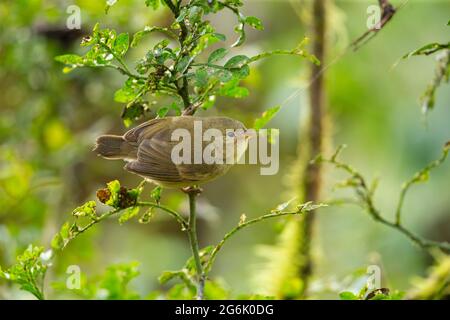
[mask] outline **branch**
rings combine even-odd
[[[395,224],[400,226],[401,222],[401,212],[406,194],[408,192],[412,185],[422,182],[428,179],[428,175],[430,171],[442,164],[446,159],[448,155],[450,148],[448,147],[444,147],[441,157],[437,160],[431,162],[424,168],[418,172],[409,180],[402,185],[396,212],[396,217]]]
[[[182,190],[188,194],[189,200],[189,204],[190,212],[188,228],[187,230],[190,244],[195,264],[197,276],[197,299],[202,301],[204,297],[205,275],[201,261],[199,251],[199,247],[196,228],[196,197],[203,191],[199,188],[194,187],[190,187]]]
[[[78,229],[76,233],[70,235],[66,240],[61,248],[63,249],[73,240],[79,235],[83,233],[98,223],[120,212],[133,207],[145,207],[158,208],[172,216],[181,226],[182,230],[186,230],[188,226],[188,223],[180,214],[173,210],[157,203],[149,202],[137,202],[136,204],[130,207],[122,208],[118,208],[107,212],[91,220],[88,224],[83,227]]]
[[[401,211],[405,195],[412,185],[421,181],[424,181],[429,171],[435,168],[444,162],[450,149],[450,143],[448,142],[444,147],[441,158],[432,162],[423,169],[417,173],[414,177],[404,184],[400,193],[396,214],[396,221],[392,222],[384,218],[375,206],[373,199],[374,188],[369,187],[363,176],[356,170],[347,164],[341,162],[336,159],[338,155],[344,146],[340,146],[332,157],[328,159],[319,156],[312,161],[317,161],[330,163],[343,170],[349,174],[352,177],[346,181],[346,185],[353,188],[359,201],[363,205],[374,220],[399,231],[423,249],[428,251],[433,248],[437,248],[446,253],[450,253],[450,243],[444,242],[440,242],[426,239],[409,230],[402,225],[400,220],[401,216]]]
[[[311,201],[297,206],[297,210],[291,211],[282,211],[274,210],[269,214],[264,215],[257,218],[245,221],[245,216],[241,216],[241,221],[238,226],[237,226],[227,233],[225,235],[223,239],[216,245],[212,251],[210,256],[204,268],[205,274],[209,273],[212,267],[218,253],[222,248],[226,241],[232,236],[240,230],[251,225],[264,220],[272,218],[290,215],[298,215],[317,209],[317,208],[327,206],[324,204],[313,205]]]

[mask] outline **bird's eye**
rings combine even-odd
[[[234,132],[229,132],[228,131],[227,136],[233,138],[235,136]]]

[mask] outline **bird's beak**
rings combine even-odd
[[[252,132],[246,131],[244,134],[245,139],[249,139],[257,137],[256,136],[255,132]]]

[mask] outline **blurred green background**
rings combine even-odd
[[[121,0],[105,15],[105,1],[81,1],[7,0],[0,4],[0,265],[8,267],[29,243],[48,245],[60,225],[69,218],[72,209],[87,200],[95,198],[95,191],[111,180],[118,179],[128,187],[135,186],[141,179],[122,170],[123,163],[103,160],[91,152],[96,136],[105,132],[119,134],[125,131],[120,116],[123,106],[113,101],[113,93],[121,87],[125,77],[111,70],[78,69],[68,74],[62,74],[62,66],[53,60],[54,56],[68,52],[82,53],[79,43],[82,35],[89,33],[95,23],[131,34],[147,25],[168,25],[170,16],[164,9],[155,11],[144,6],[143,0]],[[327,85],[333,145],[348,144],[342,157],[369,177],[379,176],[381,180],[376,198],[384,216],[392,218],[401,183],[430,161],[439,157],[441,148],[450,137],[450,92],[445,84],[437,92],[436,107],[425,120],[417,100],[433,77],[435,65],[434,57],[413,57],[394,66],[402,55],[427,43],[448,41],[450,1],[411,0],[375,38],[358,52],[340,56],[350,41],[366,30],[367,7],[376,1],[336,1],[331,11],[329,31],[329,61],[334,61],[325,74]],[[412,277],[423,275],[430,262],[429,258],[402,235],[374,222],[357,206],[332,206],[319,211],[314,246],[316,265],[314,287],[318,297],[332,297],[322,287],[335,288],[334,283],[360,268],[375,264],[381,266],[384,285],[403,291],[410,286]],[[87,276],[102,273],[111,263],[139,261],[141,276],[130,285],[143,295],[161,287],[156,279],[163,270],[178,269],[190,255],[187,240],[176,224],[161,214],[146,226],[134,221],[121,226],[113,218],[81,236],[57,259],[48,279],[48,289],[51,299],[66,296],[51,289],[51,282],[64,280],[66,267],[77,264]],[[269,126],[280,129],[280,172],[273,176],[260,176],[258,166],[236,166],[224,177],[207,185],[199,200],[200,240],[202,246],[219,241],[225,232],[237,224],[243,212],[250,218],[264,214],[289,197],[286,180],[296,153],[299,124],[303,121],[307,98],[305,90],[286,104]],[[220,113],[234,117],[249,125],[264,110],[283,101],[307,81],[309,62],[297,57],[273,57],[254,66],[244,85],[250,89],[250,96],[242,100],[222,99],[208,114]],[[264,293],[264,286],[257,274],[265,267],[260,246],[274,243],[280,225],[273,220],[253,226],[229,241],[218,259],[213,275],[221,278],[234,293]],[[293,48],[308,32],[301,18],[301,0],[245,1],[244,13],[260,17],[265,25],[265,31],[249,31],[248,44],[232,52],[250,55],[264,50]],[[430,182],[413,188],[407,198],[404,210],[405,225],[432,240],[450,240],[450,171],[447,163],[432,173]],[[230,45],[234,40],[234,17],[227,13],[211,18],[219,32],[226,34]],[[75,4],[81,8],[82,31],[66,30],[67,6]],[[163,201],[184,213],[187,209],[186,199],[180,192],[164,190]],[[340,195],[332,190],[333,183],[344,177],[331,168],[326,168],[324,199]],[[0,285],[0,299],[31,297],[2,281]],[[145,53],[144,45],[127,56],[131,62]]]

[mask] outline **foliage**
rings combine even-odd
[[[134,279],[140,275],[138,262],[132,262],[128,263],[115,264],[108,266],[103,274],[87,279],[83,277],[80,289],[67,289],[66,283],[56,282],[51,285],[56,290],[76,295],[84,299],[109,300],[134,300],[140,298],[139,294],[129,288],[129,283]]]
[[[28,291],[40,300],[44,299],[44,290],[43,288],[45,275],[50,264],[49,262],[53,253],[49,250],[44,252],[44,248],[30,245],[21,255],[17,256],[17,263],[4,271],[0,270],[0,277],[18,284],[22,290]]]
[[[439,53],[436,57],[436,65],[435,74],[433,79],[424,92],[421,97],[421,101],[423,113],[426,113],[434,108],[435,102],[435,93],[438,87],[443,83],[449,81],[450,69],[450,42],[446,43],[438,43],[434,42],[423,46],[404,55],[402,59],[407,59],[413,56],[426,56],[434,54]]]
[[[374,194],[378,185],[378,180],[374,180],[370,185],[358,171],[346,163],[340,162],[337,158],[345,145],[341,145],[330,158],[324,158],[321,154],[311,161],[314,162],[325,162],[333,164],[335,167],[344,171],[350,175],[350,177],[338,183],[339,188],[350,188],[355,192],[357,199],[351,203],[356,203],[362,206],[374,220],[397,230],[402,233],[414,243],[423,249],[428,251],[438,249],[447,254],[450,253],[450,244],[446,242],[441,242],[425,239],[409,230],[403,226],[401,218],[403,204],[405,196],[412,185],[422,182],[427,181],[430,171],[442,164],[446,159],[450,150],[450,142],[447,142],[442,149],[442,154],[440,158],[430,163],[421,170],[416,173],[413,177],[402,185],[395,213],[395,221],[393,222],[385,219],[375,205],[374,200]]]
[[[316,58],[308,53],[304,48],[307,43],[307,38],[292,50],[278,50],[262,53],[252,57],[240,54],[226,58],[229,52],[226,48],[220,47],[205,55],[205,51],[215,43],[226,40],[225,35],[218,33],[206,18],[209,14],[215,14],[225,9],[229,10],[237,17],[238,25],[234,28],[239,37],[231,47],[236,47],[245,43],[247,26],[259,30],[263,29],[262,21],[252,16],[245,16],[241,11],[242,1],[208,1],[204,0],[190,1],[184,4],[180,1],[165,0],[160,3],[169,9],[174,19],[169,27],[147,26],[130,37],[127,33],[117,34],[115,30],[103,29],[96,23],[91,35],[84,38],[81,45],[90,49],[82,56],[73,54],[59,55],[56,60],[67,65],[62,71],[69,72],[78,67],[99,67],[116,69],[128,77],[123,87],[116,92],[114,98],[117,102],[126,103],[121,117],[127,127],[153,108],[158,117],[163,117],[170,113],[180,114],[183,107],[185,114],[194,114],[198,108],[208,109],[214,105],[217,96],[243,98],[249,94],[247,88],[240,86],[241,81],[249,76],[251,63],[275,55],[295,55],[307,58],[314,63],[319,63]],[[129,49],[137,47],[145,36],[157,32],[162,34],[167,38],[160,41],[135,63],[134,71],[125,63],[124,58]],[[147,2],[147,6],[158,8],[159,1]],[[161,97],[168,97],[172,102],[157,101]],[[268,115],[274,116],[273,108]],[[148,102],[147,97],[153,100]],[[219,62],[225,59],[225,63]]]

